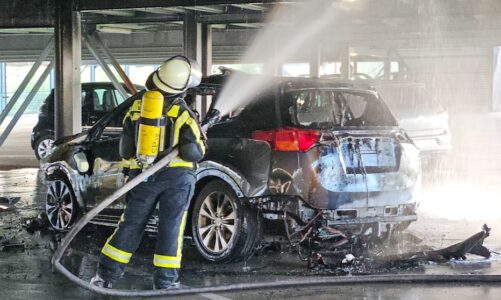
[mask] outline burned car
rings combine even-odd
[[[375,91],[349,83],[344,83],[318,79],[274,78],[270,88],[253,95],[254,100],[221,120],[208,131],[208,152],[196,171],[197,179],[196,188],[189,212],[191,217],[187,230],[200,254],[207,260],[221,262],[249,257],[263,241],[283,240],[299,245],[308,242],[322,243],[326,247],[337,247],[361,236],[383,237],[396,230],[402,230],[416,218],[416,199],[413,192],[419,187],[420,175],[418,151]],[[80,213],[84,213],[123,184],[122,163],[118,154],[119,135],[104,134],[106,125],[121,119],[132,102],[129,98],[87,132],[57,141],[55,150],[43,163],[49,186],[46,209],[51,225],[59,231],[68,228]],[[204,79],[199,87],[191,91],[192,100],[198,95],[212,95],[215,106],[227,75],[216,75]],[[92,221],[97,224],[116,226],[124,203],[118,203],[104,211]],[[153,216],[146,229],[155,232],[157,217]]]
[[[427,92],[424,84],[411,82],[390,82],[375,83],[374,85],[397,118],[401,127],[406,131],[420,151],[422,162],[428,167],[439,166],[441,161],[445,159],[451,151],[452,145],[452,138],[449,126],[449,116],[447,110],[442,107],[434,97]]]

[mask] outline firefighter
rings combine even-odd
[[[112,284],[122,275],[127,264],[140,243],[146,225],[158,203],[159,214],[158,231],[153,263],[155,268],[154,279],[154,289],[176,288],[179,284],[178,271],[181,265],[182,242],[189,204],[194,190],[196,163],[203,158],[205,151],[205,144],[202,139],[201,130],[196,117],[184,101],[184,93],[188,88],[196,86],[200,83],[201,73],[197,63],[182,56],[175,56],[164,62],[156,71],[151,74],[146,82],[147,91],[138,93],[137,98],[125,116],[123,124],[123,131],[120,141],[120,155],[128,164],[125,173],[129,179],[139,174],[152,159],[147,157],[148,153],[140,155],[141,139],[156,138],[152,145],[158,149],[166,148],[165,152],[174,147],[178,147],[179,155],[165,168],[138,185],[126,194],[126,207],[115,231],[108,239],[102,249],[96,274],[91,280],[91,284],[112,289]],[[163,103],[162,119],[152,119],[142,115],[147,102],[159,96]],[[160,135],[154,126],[163,126]],[[145,133],[145,128],[151,131]]]

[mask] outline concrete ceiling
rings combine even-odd
[[[214,33],[214,55],[220,59],[229,61],[236,60],[256,32],[263,26],[267,17],[277,5],[295,5],[295,1],[250,1],[198,0],[194,1],[166,0],[75,0],[75,9],[81,11],[84,26],[94,27],[104,35],[112,49],[127,59],[127,54],[135,58],[134,51],[141,48],[135,41],[146,42],[143,55],[154,59],[155,53],[165,51],[178,51],[182,45],[181,31],[184,18],[188,15],[194,16],[198,22],[211,23]],[[336,49],[328,49],[333,45],[347,45],[353,47],[383,49],[393,48],[407,50],[431,44],[438,47],[445,43],[457,47],[485,47],[501,44],[501,0],[332,0],[342,8],[339,18],[339,24],[343,24],[343,30],[334,30],[325,37],[325,52],[335,53]],[[0,41],[13,41],[0,43],[0,59],[7,57],[12,60],[24,51],[36,53],[52,30],[49,26],[36,26],[48,20],[46,14],[50,14],[51,0],[24,0],[8,1],[0,0],[6,3],[4,11],[0,11]],[[1,18],[13,10],[21,8],[23,4],[36,6],[32,9],[25,9],[28,13],[25,18],[31,18],[32,23],[14,18]],[[45,36],[39,42],[19,37],[26,35]]]

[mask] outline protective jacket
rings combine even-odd
[[[205,143],[202,138],[201,134],[201,130],[196,120],[196,116],[187,105],[182,98],[165,98],[164,113],[166,124],[163,136],[163,141],[159,142],[168,150],[178,145],[179,154],[167,167],[183,167],[192,169],[196,167],[196,162],[202,159],[205,153]],[[127,161],[130,169],[140,169],[135,158],[138,138],[137,139],[141,106],[141,98],[134,101],[124,118],[123,125],[123,131],[120,142],[120,156]]]

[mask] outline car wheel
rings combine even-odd
[[[205,185],[195,199],[191,223],[194,242],[199,253],[207,260],[217,262],[225,262],[249,258],[255,251],[260,237],[260,225],[259,218],[256,211],[247,206],[243,205],[232,189],[225,183],[219,180],[215,180]]]
[[[52,152],[54,140],[54,136],[50,135],[45,135],[41,137],[40,137],[35,144],[35,154],[38,160],[40,160],[46,157]]]
[[[45,208],[48,220],[52,228],[58,231],[62,231],[68,229],[76,219],[78,212],[78,204],[71,188],[66,181],[58,179],[50,182],[49,184]]]

